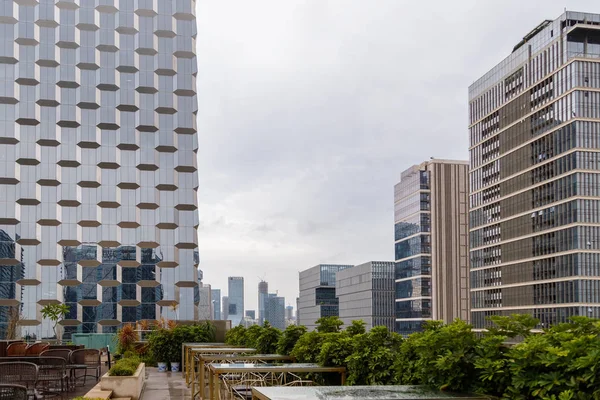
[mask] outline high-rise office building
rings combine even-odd
[[[270,325],[283,331],[286,327],[285,312],[285,298],[278,296],[275,294],[269,294],[265,300],[265,321],[268,321]]]
[[[442,320],[448,323],[457,318],[469,321],[468,210],[468,162],[431,159],[419,165],[415,165],[401,174],[401,180],[395,187],[395,226],[396,332],[405,335],[420,330],[424,320]]]
[[[600,317],[600,229],[597,225],[600,193],[598,153],[600,130],[600,14],[566,12],[555,20],[547,20],[536,27],[517,44],[510,55],[469,87],[470,149],[470,251],[472,324],[479,329],[487,327],[489,316],[525,313],[541,320],[540,327],[566,321],[570,316],[583,315]]]
[[[221,312],[223,321],[224,320],[229,320],[229,300],[228,296],[223,296],[222,299],[222,307]]]
[[[336,277],[336,295],[339,300],[339,316],[346,326],[351,325],[354,320],[364,320],[367,331],[376,326],[385,326],[391,331],[395,331],[395,262],[372,261],[337,272]]]
[[[297,301],[298,319],[298,325],[305,325],[307,329],[313,331],[316,327],[316,322],[319,318],[327,316],[338,316],[338,300],[335,293],[336,273],[341,270],[352,267],[352,265],[338,265],[320,264],[299,273],[299,297]]]
[[[232,327],[239,325],[244,316],[244,277],[228,277],[228,318],[231,322]]]
[[[259,316],[258,321],[259,319],[259,324],[263,324],[264,322],[265,304],[265,300],[267,296],[268,298],[268,282],[261,280],[258,285],[258,300]]]
[[[0,155],[0,230],[10,237],[12,255],[2,261],[1,269],[23,263],[23,276],[10,284],[20,287],[0,300],[0,308],[22,300],[21,311],[29,332],[40,338],[52,337],[51,321],[42,320],[40,306],[58,301],[71,307],[63,323],[66,339],[74,332],[116,332],[121,323],[160,318],[193,320],[198,318],[197,295],[197,162],[196,33],[195,0],[166,1],[70,0],[3,1],[0,10],[1,41],[0,50]]]
[[[213,307],[213,319],[216,320],[221,320],[221,290],[219,289],[212,289],[211,295],[212,299]]]

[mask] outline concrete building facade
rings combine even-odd
[[[315,322],[320,318],[326,316],[339,316],[338,301],[335,291],[336,273],[341,270],[352,267],[352,265],[341,265],[321,264],[299,273],[299,291],[300,295],[297,301],[298,319],[298,325],[305,325],[308,330],[314,330],[316,326]]]
[[[431,320],[442,320],[449,323],[457,318],[469,321],[468,202],[468,162],[432,159],[419,165],[414,166],[403,172],[400,181],[395,187],[395,224],[396,332],[406,335],[420,330],[424,321]]]
[[[391,331],[395,331],[395,262],[372,261],[339,271],[336,275],[336,295],[339,300],[339,317],[344,322],[344,326],[350,326],[353,320],[361,320],[365,322],[367,331],[376,326],[385,326]]]
[[[228,319],[231,320],[232,327],[238,326],[245,315],[244,312],[244,277],[228,277]]]
[[[197,164],[196,29],[195,0],[167,1],[70,0],[4,1],[0,10],[0,74],[2,81],[0,88],[0,224],[5,252],[0,269],[17,266],[18,274],[0,274],[0,317],[12,305],[19,306],[25,327],[39,338],[51,338],[52,322],[41,318],[41,307],[58,301],[71,307],[62,324],[67,341],[72,333],[96,332],[113,333],[124,323],[162,318],[193,320],[198,319],[197,254],[197,191],[198,187]]]
[[[567,11],[554,20],[546,20],[531,31],[515,46],[511,54],[469,87],[470,175],[470,248],[472,324],[479,330],[489,325],[488,316],[518,313],[528,314],[540,320],[540,327],[546,327],[582,315],[600,318],[600,228],[598,224],[600,194],[598,153],[600,128],[600,15]]]

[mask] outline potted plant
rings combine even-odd
[[[171,340],[170,358],[169,358],[171,366],[171,371],[174,372],[179,372],[180,370],[181,347],[182,346],[178,345],[178,342],[173,340],[172,342]]]
[[[159,372],[167,372],[167,362],[170,360],[172,352],[172,337],[171,331],[164,329],[159,329],[151,333],[148,341],[149,349],[157,363]]]
[[[49,319],[54,323],[52,327],[55,335],[55,338],[60,345],[62,341],[58,334],[57,327],[58,323],[69,313],[69,306],[65,304],[48,304],[42,308],[41,311],[43,318]]]

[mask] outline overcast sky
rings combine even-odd
[[[393,261],[393,188],[403,170],[430,158],[468,159],[467,90],[470,84],[507,56],[522,37],[545,19],[555,19],[566,9],[600,13],[599,0],[439,0],[417,1],[387,0],[197,0],[198,39],[199,157],[200,186],[198,194],[200,216],[199,237],[200,265],[206,282],[227,293],[227,276],[245,276],[245,309],[256,309],[259,277],[264,277],[273,293],[277,289],[295,309],[298,292],[298,272],[321,263],[359,264],[370,260]]]

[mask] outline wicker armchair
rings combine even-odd
[[[23,342],[19,342],[15,343],[12,343],[8,345],[6,350],[7,354],[7,356],[23,356],[26,354],[26,350],[28,346],[27,343]]]
[[[29,345],[26,349],[25,355],[28,356],[38,356],[44,351],[49,349],[49,343],[41,342],[40,343],[36,343]]]
[[[29,396],[35,396],[35,388],[38,376],[38,365],[28,362],[6,362],[4,363],[0,363],[0,384],[18,384],[26,387]]]
[[[70,363],[74,365],[85,365],[85,374],[81,376],[74,375],[76,379],[83,377],[84,381],[83,383],[85,386],[85,380],[88,375],[86,371],[91,370],[95,373],[88,376],[94,376],[97,382],[100,378],[101,366],[101,358],[100,351],[95,349],[80,349],[78,350],[74,350],[71,354]]]
[[[21,385],[11,384],[0,384],[0,400],[28,400],[28,396],[27,387]]]
[[[70,361],[70,356],[72,351],[68,349],[48,349],[50,350],[45,350],[39,354],[42,357],[58,357],[63,358],[68,364]]]
[[[69,377],[66,368],[66,361],[60,357],[40,357],[37,361],[39,369],[38,372],[37,387],[41,389],[41,391],[44,395],[57,395],[61,396],[62,392],[69,388]]]

